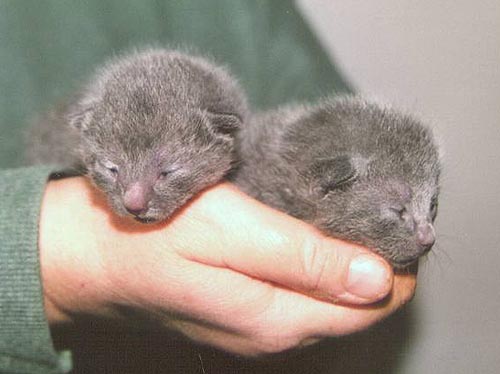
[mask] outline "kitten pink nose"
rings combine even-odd
[[[123,197],[123,203],[126,210],[130,213],[134,215],[138,215],[142,213],[147,210],[148,201],[147,194],[143,185],[137,182],[129,186],[125,193]]]
[[[430,250],[433,245],[435,242],[435,234],[434,229],[432,225],[428,223],[418,225],[417,230],[417,241],[420,246],[424,247],[426,251]]]

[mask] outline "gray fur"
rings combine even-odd
[[[233,178],[235,183],[246,192],[269,205],[311,223],[329,235],[362,244],[381,254],[396,267],[405,267],[429,250],[434,242],[433,222],[437,212],[438,185],[440,162],[438,150],[430,130],[410,116],[354,97],[328,98],[314,106],[303,105],[291,106],[255,115],[239,135],[239,150],[243,161]]]
[[[82,90],[69,103],[51,111],[35,123],[28,137],[27,159],[29,163],[57,163],[86,172],[97,186],[105,192],[111,205],[118,214],[124,215],[131,211],[139,221],[150,222],[165,219],[197,192],[223,178],[231,168],[234,161],[234,135],[245,121],[247,114],[246,99],[238,84],[225,69],[204,58],[166,49],[148,49],[115,58],[103,66]]]

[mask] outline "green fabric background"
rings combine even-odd
[[[293,2],[286,0],[185,0],[181,1],[97,0],[69,1],[7,0],[0,3],[0,167],[20,166],[22,158],[21,145],[22,129],[34,115],[68,94],[108,56],[127,48],[147,44],[178,46],[194,46],[198,52],[211,54],[219,61],[228,65],[246,89],[254,108],[265,108],[295,100],[309,100],[333,91],[347,91],[347,87],[293,7]]]

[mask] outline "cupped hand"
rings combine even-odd
[[[131,324],[140,323],[138,316],[145,316],[160,327],[177,330],[194,340],[243,355],[255,355],[277,352],[309,344],[322,338],[348,334],[364,329],[389,315],[412,298],[417,278],[413,273],[395,275],[384,260],[362,247],[326,237],[309,225],[263,205],[225,182],[204,191],[166,222],[148,225],[136,222],[126,217],[117,217],[112,213],[102,195],[83,177],[49,182],[43,199],[39,242],[46,313],[51,327],[77,320],[81,315],[119,319]]]

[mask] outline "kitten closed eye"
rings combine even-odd
[[[169,168],[167,168],[165,169],[160,172],[158,177],[161,178],[166,178],[173,175],[177,173],[181,170],[181,167],[179,166],[173,166]]]

